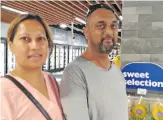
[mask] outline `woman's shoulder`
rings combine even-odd
[[[43,71],[43,74],[46,78],[51,79],[55,79],[55,77],[52,73]]]
[[[54,86],[55,84],[55,86],[58,90],[58,82],[57,82],[55,77],[52,73],[48,72],[43,72],[44,76],[46,80],[50,80],[51,81]]]
[[[12,81],[7,78],[3,77],[1,77],[0,80],[1,90],[7,92],[11,91],[16,88],[17,88],[13,83]]]
[[[51,73],[49,72],[43,71],[41,72],[45,75],[51,75]]]
[[[4,104],[8,104],[12,105],[13,103],[15,104],[17,104],[17,102],[14,103],[15,100],[19,98],[20,97],[20,93],[18,88],[17,87],[13,82],[8,79],[3,77],[1,77],[0,80],[1,89],[0,92],[1,96],[1,100],[2,100]]]

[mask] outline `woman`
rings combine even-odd
[[[7,75],[16,79],[16,81],[26,88],[29,93],[37,100],[46,113],[46,115],[44,113],[40,112],[40,108],[38,108],[17,85],[14,84],[10,78],[4,77],[0,79],[2,87],[1,92],[1,98],[2,102],[1,109],[1,114],[2,120],[44,120],[49,119],[45,117],[47,115],[50,119],[55,120],[62,120],[62,112],[59,100],[58,90],[54,77],[50,73],[42,72],[42,66],[45,62],[48,55],[52,52],[53,46],[53,41],[48,27],[42,18],[37,15],[29,14],[25,14],[27,15],[22,15],[13,20],[8,30],[8,37],[7,35],[8,42],[8,46],[15,56],[16,60],[16,68],[12,71],[10,71]]]

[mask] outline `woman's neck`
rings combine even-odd
[[[29,70],[31,69],[27,69],[20,67],[16,67],[16,69],[15,69],[9,73],[14,76],[19,77],[24,80],[28,82],[29,84],[34,85],[44,82],[44,78],[43,77],[41,68],[35,69],[33,69]]]

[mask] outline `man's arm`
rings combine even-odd
[[[67,118],[67,120],[90,120],[89,118],[87,102],[87,90],[85,78],[81,70],[78,66],[73,65],[70,65],[65,69],[63,74],[61,83],[60,88],[60,90],[61,100],[64,112]]]

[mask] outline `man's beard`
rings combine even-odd
[[[104,42],[105,39],[103,38],[102,37],[101,42],[99,45],[99,49],[101,53],[105,53],[109,54],[112,50],[116,44],[114,39],[112,37],[112,43],[109,43],[106,47],[103,42]]]

